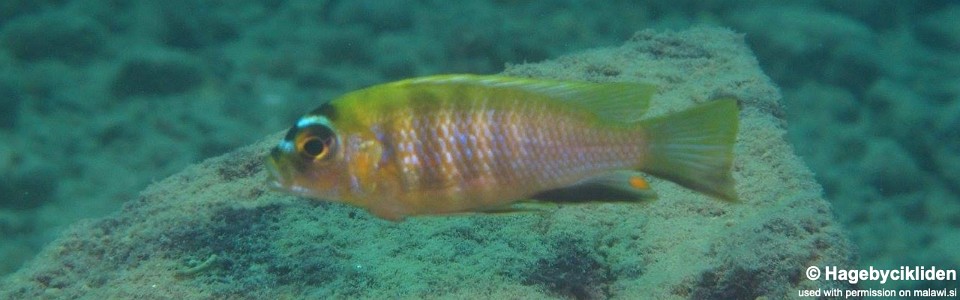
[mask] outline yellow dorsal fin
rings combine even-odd
[[[459,84],[476,85],[495,88],[513,89],[545,96],[549,98],[572,103],[583,109],[594,112],[601,119],[619,122],[633,122],[639,120],[648,109],[650,99],[656,92],[656,87],[650,84],[636,83],[597,83],[581,81],[567,81],[488,75],[454,74],[423,77],[400,81],[392,84],[401,85],[432,84]]]

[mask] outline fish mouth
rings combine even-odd
[[[270,187],[275,190],[286,190],[286,188],[289,184],[289,179],[283,175],[282,168],[280,164],[280,159],[278,150],[274,149],[266,159],[266,168],[268,171],[268,178],[267,182]]]
[[[296,179],[297,175],[292,172],[292,167],[289,160],[285,158],[279,149],[274,149],[266,158],[265,166],[268,172],[268,179],[267,181],[269,188],[275,191],[291,193],[300,196],[308,197],[313,195],[312,191],[298,184]]]

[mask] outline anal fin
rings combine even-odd
[[[584,202],[638,201],[657,199],[657,194],[651,188],[647,181],[639,171],[619,170],[586,179],[574,185],[537,194],[533,198],[540,201],[573,203]]]

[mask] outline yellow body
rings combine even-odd
[[[396,220],[412,215],[494,210],[538,193],[582,183],[594,178],[607,178],[615,184],[622,177],[624,186],[646,190],[646,183],[638,176],[620,177],[618,170],[641,170],[724,199],[736,199],[730,172],[732,146],[737,126],[737,110],[735,100],[716,101],[672,117],[639,121],[654,90],[652,86],[624,83],[599,84],[469,75],[444,75],[412,79],[380,85],[349,93],[322,106],[299,120],[268,158],[274,186],[305,196],[347,203],[365,208],[380,217]]]

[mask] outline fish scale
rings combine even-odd
[[[463,191],[475,191],[492,190],[490,186],[476,183],[491,183],[504,182],[500,187],[508,187],[525,194],[544,187],[570,183],[577,178],[613,167],[629,167],[628,162],[635,161],[639,154],[626,155],[641,152],[628,135],[624,134],[620,136],[607,132],[599,134],[585,132],[583,123],[573,119],[565,119],[544,113],[545,107],[538,108],[514,99],[516,110],[481,110],[483,102],[472,108],[474,112],[461,115],[452,112],[453,106],[441,106],[431,111],[416,111],[419,126],[413,127],[411,122],[400,122],[395,126],[398,136],[406,136],[419,141],[400,140],[400,143],[422,143],[425,147],[414,147],[415,153],[406,153],[410,147],[393,146],[398,157],[417,157],[421,164],[405,165],[401,177],[406,191],[438,189],[451,194]],[[457,132],[472,135],[466,138],[455,136]],[[468,155],[466,148],[481,155]],[[507,130],[512,125],[525,130]],[[470,116],[461,120],[451,116]],[[493,166],[489,170],[476,166]],[[531,176],[531,174],[549,174],[546,176]],[[475,144],[470,144],[470,140],[480,140]],[[634,151],[619,151],[621,147]],[[392,159],[402,164],[404,159]],[[627,143],[627,147],[616,146]],[[486,195],[475,195],[481,199]]]

